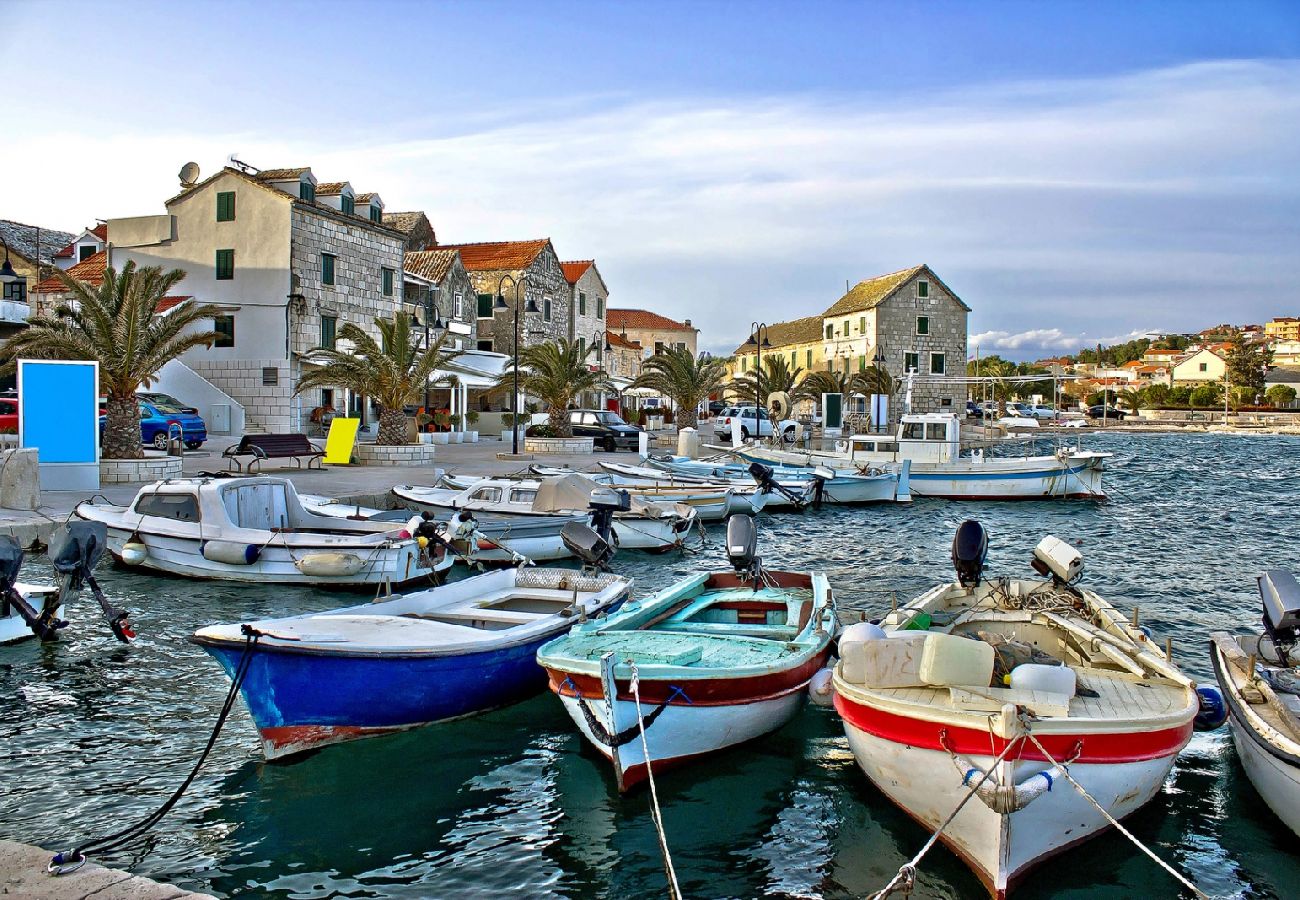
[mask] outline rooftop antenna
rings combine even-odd
[[[228,157],[229,164],[239,169],[246,174],[255,174],[261,170],[247,163],[242,161],[237,158],[238,151],[234,151]]]

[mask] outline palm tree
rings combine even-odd
[[[641,374],[633,383],[633,387],[651,389],[672,400],[677,410],[677,427],[698,427],[698,408],[710,396],[722,389],[727,379],[727,360],[707,356],[697,358],[687,348],[670,348],[644,361]]]
[[[170,308],[165,315],[158,315],[159,303],[187,274],[180,268],[165,272],[159,267],[138,268],[129,260],[120,271],[106,267],[102,284],[97,286],[78,280],[60,269],[55,272],[72,301],[60,303],[50,314],[30,317],[28,328],[8,340],[0,352],[1,372],[13,372],[18,358],[86,360],[99,362],[99,388],[106,398],[106,420],[102,442],[103,458],[136,459],[143,456],[136,390],[149,386],[164,365],[195,346],[210,346],[219,335],[212,330],[194,331],[195,324],[220,314],[219,307],[186,300]]]
[[[762,369],[754,369],[735,377],[732,381],[731,388],[738,397],[747,402],[756,398],[760,405],[764,405],[767,397],[776,392],[792,392],[804,374],[802,367],[791,366],[784,356],[771,355],[764,359]]]
[[[521,393],[535,398],[547,406],[549,424],[556,437],[570,437],[572,431],[567,411],[582,393],[604,391],[609,385],[608,377],[601,371],[592,371],[585,359],[596,350],[596,343],[583,349],[578,341],[560,340],[521,348],[519,352],[518,385]],[[514,392],[515,369],[513,363],[501,373],[490,392],[497,394]]]
[[[316,350],[313,355],[325,360],[319,367],[306,372],[300,377],[295,390],[296,395],[315,387],[340,386],[369,397],[379,405],[379,430],[375,442],[380,445],[402,445],[407,443],[405,405],[415,402],[430,384],[452,385],[455,377],[445,374],[434,378],[434,373],[460,355],[460,351],[443,352],[444,333],[431,345],[422,349],[412,335],[410,317],[398,311],[392,319],[374,318],[381,339],[378,343],[371,334],[354,323],[347,323],[338,330],[337,339],[350,343],[351,350],[325,348]]]
[[[877,395],[892,395],[897,388],[897,381],[883,368],[873,365],[854,375],[850,381],[850,391],[868,396]]]

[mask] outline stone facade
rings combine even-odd
[[[476,290],[456,250],[435,250],[408,252],[405,263],[406,267],[405,301],[408,314],[414,312],[423,323],[427,316],[426,291],[433,287],[438,318],[442,320],[449,334],[443,346],[448,349],[477,349],[477,313]]]
[[[356,445],[354,454],[359,464],[369,466],[400,467],[416,467],[433,465],[435,456],[435,447],[431,444],[414,444],[399,446],[387,446],[365,443]]]
[[[182,456],[152,456],[138,460],[117,460],[105,459],[100,461],[100,480],[102,484],[133,483],[148,483],[161,480],[182,477]]]
[[[603,354],[604,338],[606,331],[606,314],[609,292],[593,260],[562,263],[571,291],[570,303],[572,311],[569,338],[573,340],[582,340],[585,347],[598,346],[598,350],[589,359],[593,365],[599,365]]]
[[[494,310],[491,318],[479,318],[477,324],[477,339],[479,348],[505,354],[513,354],[513,308],[516,302],[516,291],[509,278],[514,279],[522,285],[518,293],[518,302],[525,307],[530,298],[537,304],[538,313],[521,313],[519,317],[520,346],[528,346],[569,337],[572,293],[553,247],[548,240],[526,266],[506,269],[468,269],[469,276],[474,285],[476,297],[495,298],[499,285],[508,307],[504,310]]]
[[[523,450],[527,453],[593,453],[593,438],[555,438],[525,437],[523,444]]]
[[[690,319],[679,322],[649,311],[636,309],[609,309],[607,313],[607,327],[628,340],[640,344],[646,357],[670,347],[679,346],[687,348],[694,356],[697,352],[698,329],[693,327]]]

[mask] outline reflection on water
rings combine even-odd
[[[434,728],[334,748],[282,765],[261,762],[250,721],[239,706],[201,775],[147,844],[103,860],[188,887],[227,896],[334,897],[435,897],[519,894],[531,897],[661,897],[665,880],[646,791],[619,798],[609,766],[579,739],[557,701],[541,696],[511,708]],[[762,552],[769,564],[827,571],[846,618],[875,614],[949,576],[950,537],[962,518],[978,518],[990,529],[992,570],[1025,573],[1032,545],[1046,532],[1082,542],[1089,585],[1173,640],[1176,657],[1197,678],[1210,679],[1204,638],[1210,629],[1247,626],[1258,619],[1252,574],[1297,559],[1300,542],[1294,523],[1300,441],[1290,438],[1104,435],[1088,443],[1117,452],[1108,479],[1112,503],[960,504],[920,500],[908,508],[838,509],[762,518]],[[0,647],[0,834],[57,847],[113,830],[159,806],[187,771],[205,740],[228,684],[216,665],[184,639],[201,624],[335,607],[355,598],[308,590],[197,583],[112,570],[100,578],[116,604],[130,609],[142,637],[128,649],[118,644],[83,603],[73,609],[74,627],[60,644]],[[690,897],[860,897],[882,886],[929,836],[874,789],[853,762],[833,711],[811,708],[782,732],[658,779],[666,829],[682,890]],[[1296,839],[1268,812],[1238,766],[1226,732],[1196,736],[1157,798],[1128,822],[1137,835],[1215,896],[1298,897]],[[1025,882],[1018,898],[1177,897],[1172,880],[1115,833],[1061,856]],[[658,589],[700,567],[722,565],[721,529],[714,527],[712,547],[700,556],[621,555],[618,566],[636,578],[638,592]],[[979,897],[981,885],[941,847],[925,858],[915,897]]]

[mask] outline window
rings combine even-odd
[[[335,349],[336,343],[336,339],[337,317],[330,315],[321,315],[320,340],[320,347],[327,349]]]
[[[219,222],[235,220],[235,192],[219,192],[216,196],[216,220]]]
[[[903,424],[902,436],[902,440],[924,440],[924,423],[918,422],[907,422]]]
[[[928,281],[924,280],[917,281],[917,297],[922,299],[929,298],[929,286]]]
[[[832,324],[825,324],[825,339],[829,340],[834,337],[834,328]]]
[[[151,493],[139,498],[133,510],[142,516],[153,516],[188,522],[199,522],[200,514],[197,499],[193,494],[165,494]]]
[[[453,316],[456,320],[462,318],[463,314],[463,294],[459,291],[454,294],[453,311]]]
[[[797,366],[797,351],[791,351],[790,360],[790,365],[792,369]]]
[[[490,294],[477,294],[477,318],[482,319],[491,319],[493,316],[493,296]]]
[[[945,374],[946,368],[946,354],[942,352],[932,352],[930,355],[930,370],[931,374]]]
[[[3,286],[3,299],[7,301],[22,302],[27,302],[27,279],[21,277],[17,280]]]
[[[813,352],[810,348],[806,352],[806,368],[811,371],[813,364]]]
[[[585,337],[578,337],[578,348],[580,361],[585,361],[587,354],[587,349]]]
[[[656,341],[654,345],[654,354],[657,355],[664,353],[667,348],[664,342]]]
[[[579,292],[578,297],[579,315],[584,316],[586,315],[586,299],[585,292]]]
[[[858,372],[865,372],[867,367],[867,361],[865,355],[860,355],[859,358]]]
[[[861,335],[865,335],[867,330],[867,320],[865,316],[861,316],[859,320],[859,332]]]
[[[485,487],[477,490],[470,494],[467,499],[484,501],[493,503],[497,503],[501,501],[502,492],[499,487]]]
[[[320,396],[320,407],[334,408],[335,393],[333,388],[322,388]]]
[[[335,285],[335,267],[336,255],[329,253],[321,253],[321,279],[322,285]]]
[[[370,221],[377,223],[382,223],[382,208],[372,204],[369,209]]]
[[[235,346],[235,327],[233,315],[222,315],[213,318],[213,329],[218,335],[212,346],[220,348],[230,348]]]
[[[1206,372],[1208,369],[1208,364],[1203,362],[1199,364],[1199,372]]]
[[[952,402],[951,398],[942,398],[941,403],[941,407],[945,408],[949,408],[952,406]]]
[[[928,332],[929,316],[918,316],[916,320],[916,335],[928,335],[929,331]]]
[[[308,201],[315,201],[315,186],[310,182],[304,181],[300,183],[300,199]]]
[[[393,296],[394,269],[383,267],[381,271],[382,292],[383,296]]]
[[[279,371],[277,367],[262,367],[262,386],[273,386],[278,385],[278,379]]]
[[[493,341],[489,339],[477,340],[477,347],[478,351],[493,352]]]
[[[353,195],[349,193],[343,193],[341,196],[341,212],[351,215],[355,214],[355,199]]]
[[[846,318],[843,323],[842,337],[848,337],[850,333],[850,320]]]
[[[600,297],[596,297],[596,313],[597,317],[603,319],[605,316],[605,300]]]
[[[233,280],[234,276],[234,255],[235,251],[232,249],[222,249],[216,251],[215,258],[215,278],[218,280]]]
[[[537,491],[534,489],[512,489],[510,493],[510,502],[515,503],[523,503],[532,504],[536,497]]]
[[[742,372],[747,371],[747,360],[748,360],[747,356],[742,356],[740,362],[740,368]]]
[[[544,321],[549,322],[552,320],[552,299],[549,297],[545,297],[543,303],[543,315]]]
[[[919,354],[915,352],[904,352],[904,372],[910,372],[919,370]]]
[[[78,261],[84,261],[95,254],[96,250],[95,246],[93,245],[80,245],[78,248]]]
[[[942,441],[946,439],[946,428],[944,423],[927,423],[926,428],[926,440]]]

